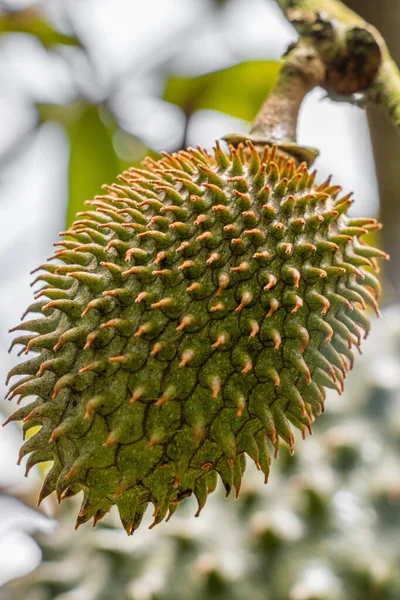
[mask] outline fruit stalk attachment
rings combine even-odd
[[[313,49],[297,43],[293,48],[289,48],[276,85],[265,101],[256,117],[248,134],[238,133],[227,134],[224,139],[235,146],[249,139],[261,152],[266,145],[276,144],[280,150],[294,158],[298,162],[305,161],[310,167],[320,152],[314,148],[297,145],[297,125],[300,108],[305,97],[313,88],[321,84],[325,76],[325,67],[318,53]]]

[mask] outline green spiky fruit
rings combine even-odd
[[[224,498],[220,485],[207,503],[207,512],[200,523],[191,520],[195,502],[189,498],[169,526],[157,528],[149,534],[143,529],[136,532],[136,544],[126,543],[115,513],[106,516],[96,528],[73,532],[72,527],[77,504],[73,499],[57,508],[58,528],[53,532],[34,535],[43,555],[42,564],[31,573],[0,588],[2,600],[133,600],[331,600],[398,600],[400,596],[399,546],[400,524],[399,468],[400,414],[400,305],[384,311],[384,319],[376,323],[369,342],[346,382],[346,389],[341,398],[335,398],[333,391],[328,397],[334,407],[318,425],[312,439],[296,448],[296,455],[291,459],[283,446],[267,487],[260,485],[258,474],[249,464],[242,488],[240,502]],[[145,515],[144,522],[151,523],[150,515]]]
[[[84,491],[78,524],[93,518],[95,523],[116,503],[126,531],[131,534],[138,526],[149,502],[154,504],[154,525],[176,510],[179,502],[194,492],[200,511],[219,474],[228,494],[233,487],[239,491],[247,453],[268,478],[271,448],[278,449],[281,438],[293,449],[292,423],[304,433],[324,405],[324,387],[342,390],[344,377],[353,364],[352,345],[360,346],[361,329],[368,333],[369,322],[363,311],[368,304],[378,312],[379,284],[373,273],[376,257],[387,256],[359,240],[361,236],[380,227],[374,219],[350,219],[345,215],[351,202],[348,196],[337,200],[340,188],[326,182],[317,188],[304,163],[296,168],[294,161],[267,148],[262,157],[250,143],[225,154],[217,144],[213,157],[199,148],[168,155],[157,162],[146,158],[142,169],[132,168],[119,177],[121,183],[105,187],[106,193],[89,203],[93,209],[80,214],[49,264],[43,265],[36,280],[45,284],[28,311],[44,313],[45,317],[25,322],[14,329],[31,332],[13,340],[37,356],[15,367],[9,375],[27,375],[10,389],[11,397],[36,395],[37,399],[16,411],[9,420],[23,420],[25,431],[37,426],[41,428],[21,446],[20,460],[28,454],[27,470],[40,461],[54,461],[41,489],[40,500],[55,491],[59,499]]]

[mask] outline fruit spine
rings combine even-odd
[[[199,514],[220,475],[228,495],[234,486],[238,496],[247,453],[268,479],[271,446],[278,450],[281,438],[293,449],[292,423],[304,433],[324,407],[325,386],[342,391],[344,378],[353,364],[352,346],[358,347],[370,324],[363,310],[369,305],[378,313],[379,282],[371,271],[377,270],[376,259],[387,255],[361,241],[361,236],[380,227],[374,219],[350,219],[345,215],[352,201],[349,196],[337,199],[340,189],[328,181],[317,187],[305,164],[298,166],[274,147],[265,149],[262,157],[250,142],[225,154],[218,143],[212,156],[202,149],[182,151],[155,161],[147,157],[141,169],[131,168],[119,177],[120,183],[104,187],[107,193],[88,203],[93,209],[80,214],[51,260],[60,260],[42,266],[36,281],[46,283],[27,312],[43,312],[46,316],[23,323],[14,329],[33,332],[13,340],[37,356],[13,368],[9,375],[27,375],[10,388],[10,398],[34,395],[38,398],[16,411],[7,421],[23,420],[23,428],[42,427],[22,445],[19,461],[28,453],[27,471],[40,461],[54,461],[40,492],[40,500],[55,491],[59,500],[84,490],[84,497],[76,525],[93,518],[94,524],[116,503],[124,526],[129,535],[137,528],[149,502],[154,503],[154,525],[174,513],[180,501],[194,492]]]
[[[271,598],[313,600],[377,600],[393,600],[400,597],[399,547],[400,521],[396,518],[400,501],[398,478],[400,429],[400,382],[398,377],[388,377],[387,368],[377,369],[377,354],[381,365],[391,365],[391,374],[400,373],[400,305],[385,309],[384,318],[376,324],[364,353],[347,379],[345,392],[341,400],[333,399],[336,409],[319,422],[312,439],[296,447],[296,455],[291,459],[283,446],[274,467],[274,478],[267,486],[261,486],[255,469],[249,469],[242,486],[240,503],[224,499],[221,488],[208,501],[205,523],[192,523],[190,512],[194,502],[189,498],[169,527],[157,528],[150,537],[145,531],[136,531],[136,545],[127,544],[117,529],[117,514],[108,515],[95,529],[76,532],[72,530],[76,504],[72,499],[57,510],[59,526],[55,532],[35,535],[34,539],[40,546],[43,556],[42,563],[35,571],[2,587],[2,600],[65,600],[66,592],[71,597],[83,596],[90,588],[91,600],[108,600],[116,597],[125,600],[202,600],[206,598],[212,600],[260,600],[265,598],[266,590]],[[348,498],[358,510],[342,513]],[[321,570],[323,578],[309,576]]]

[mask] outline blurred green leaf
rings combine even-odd
[[[106,104],[90,105],[84,100],[80,99],[64,105],[37,103],[38,114],[40,123],[51,121],[56,122],[63,126],[69,137],[71,149],[69,172],[69,202],[67,214],[67,226],[71,224],[75,218],[76,212],[87,209],[84,204],[85,200],[93,198],[97,194],[102,193],[101,187],[105,182],[110,184],[115,180],[117,175],[133,166],[140,166],[141,162],[147,154],[156,160],[162,157],[149,149],[137,136],[122,130],[117,120]]]
[[[88,199],[92,199],[95,195],[101,193],[101,186],[105,183],[112,183],[120,171],[120,162],[114,150],[112,139],[112,133],[105,126],[100,118],[97,105],[88,105],[77,120],[68,128],[71,148],[69,168],[69,200],[67,214],[67,226],[71,225],[77,212],[86,209],[84,202]]]
[[[80,42],[75,37],[63,34],[50,26],[44,19],[44,15],[39,7],[35,6],[30,8],[19,11],[5,11],[0,13],[0,35],[8,33],[25,33],[35,36],[46,47],[52,46],[57,44],[79,46]]]
[[[214,5],[219,9],[224,7],[232,0],[214,0]]]
[[[86,111],[88,106],[87,102],[82,98],[66,104],[54,104],[38,103],[36,106],[38,112],[39,122],[42,123],[49,121],[56,122],[68,129],[72,125],[82,116],[82,113]]]
[[[225,69],[194,78],[172,77],[167,81],[163,97],[166,101],[180,106],[187,116],[198,110],[203,109],[217,110],[248,121],[252,121],[263,102],[275,84],[282,64],[278,61],[250,61],[241,63]]]

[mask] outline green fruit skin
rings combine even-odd
[[[347,197],[336,199],[341,189],[328,181],[316,188],[315,174],[269,147],[261,157],[250,142],[225,154],[217,142],[213,156],[199,148],[164,156],[159,162],[146,158],[141,169],[131,168],[89,204],[91,209],[79,214],[49,263],[41,266],[37,281],[46,284],[27,311],[44,315],[16,326],[23,333],[13,341],[35,356],[13,368],[9,374],[26,376],[10,388],[10,398],[35,395],[36,399],[16,411],[7,421],[23,421],[24,432],[37,425],[41,428],[22,445],[20,459],[29,454],[27,469],[42,461],[54,461],[41,490],[39,501],[55,491],[59,500],[84,491],[77,526],[93,518],[94,525],[116,503],[123,526],[130,535],[138,527],[149,502],[154,505],[154,525],[173,514],[183,498],[195,493],[199,514],[220,475],[228,495],[234,487],[238,496],[247,453],[268,478],[272,451],[276,452],[282,439],[293,450],[292,424],[305,434],[317,414],[323,412],[326,386],[342,392],[344,379],[353,364],[353,348],[369,330],[366,305],[378,312],[379,283],[373,272],[377,270],[376,258],[387,256],[359,239],[379,227],[374,219],[350,219],[345,215],[352,201]]]

